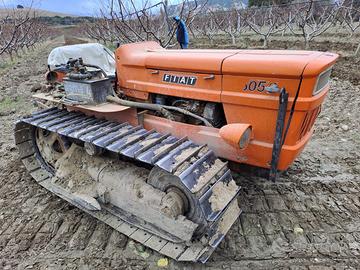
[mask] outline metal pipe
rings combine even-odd
[[[165,117],[172,119],[174,119],[172,114],[168,111],[176,111],[194,118],[199,120],[203,122],[206,126],[211,127],[213,127],[211,123],[209,121],[202,117],[188,111],[184,109],[171,106],[157,104],[149,103],[136,102],[127,100],[121,99],[115,96],[107,96],[107,101],[113,102],[124,106],[133,107],[149,110],[153,110],[161,112]]]
[[[165,109],[160,106],[161,105],[155,104],[145,103],[137,102],[121,99],[115,96],[108,96],[106,97],[107,101],[113,102],[119,104],[123,106],[140,108],[142,109],[149,110],[153,110],[161,112],[166,118],[174,120],[172,119],[174,119],[172,114]]]

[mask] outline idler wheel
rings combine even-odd
[[[48,171],[54,173],[55,164],[57,160],[61,158],[66,152],[69,148],[71,144],[67,139],[56,133],[52,132],[39,128],[33,128],[32,133],[33,131],[33,140],[37,151],[39,156],[43,161],[44,166],[46,166]]]
[[[161,211],[167,216],[175,218],[181,215],[184,215],[186,211],[187,213],[188,207],[188,201],[186,197],[183,193],[182,191],[175,187],[171,187],[166,191],[166,195],[163,198],[161,204]]]
[[[199,225],[196,231],[196,236],[201,236],[205,231],[208,225],[204,214],[201,208],[199,200],[187,187],[183,185],[179,177],[172,174],[156,166],[151,169],[147,182],[154,187],[166,193],[167,193],[164,197],[162,202],[164,214],[175,218],[180,215],[182,215],[193,222]]]

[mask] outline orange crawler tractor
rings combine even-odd
[[[234,164],[246,164],[267,169],[271,180],[275,180],[279,171],[286,170],[303,149],[313,133],[313,126],[329,88],[330,71],[338,56],[327,52],[258,50],[165,50],[153,41],[120,46],[115,52],[116,76],[110,76],[95,63],[86,63],[82,54],[53,70],[46,76],[50,82],[60,87],[52,93],[34,95],[39,99],[46,100],[55,106],[27,116],[17,122],[15,129],[15,139],[23,162],[33,177],[39,184],[122,233],[156,251],[179,261],[195,261],[206,262],[241,213],[237,200],[241,189],[233,179],[226,160]]]

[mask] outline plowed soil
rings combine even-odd
[[[237,181],[243,188],[239,200],[240,206],[244,212],[206,265],[210,269],[266,269],[270,268],[285,269],[360,269],[360,152],[360,109],[360,88],[348,81],[348,76],[356,67],[348,68],[340,59],[339,66],[344,74],[337,73],[332,82],[332,87],[316,125],[316,131],[311,142],[289,170],[275,184],[248,174],[235,175]],[[53,47],[60,46],[59,42],[53,41],[42,46],[10,68],[0,71],[0,127],[0,269],[156,269],[158,259],[162,258],[158,253],[146,249],[48,192],[35,183],[19,161],[12,135],[13,125],[17,118],[26,113],[36,110],[32,102],[30,89],[34,84],[42,82],[46,67],[47,55]],[[202,269],[206,267],[198,264],[183,264],[169,260],[168,269]]]

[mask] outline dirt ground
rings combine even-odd
[[[360,269],[360,152],[360,120],[360,87],[356,85],[360,77],[354,78],[359,70],[356,65],[346,64],[359,59],[340,59],[330,93],[317,122],[315,135],[303,153],[275,184],[250,175],[236,175],[236,180],[243,188],[238,201],[244,212],[206,265],[178,263],[170,260],[167,269],[355,269]],[[47,43],[6,69],[0,70],[0,154],[0,269],[155,269],[160,255],[139,245],[48,192],[35,183],[19,161],[12,135],[14,123],[19,116],[36,109],[32,103],[30,88],[43,80],[47,56],[52,48],[61,44],[60,40]]]

